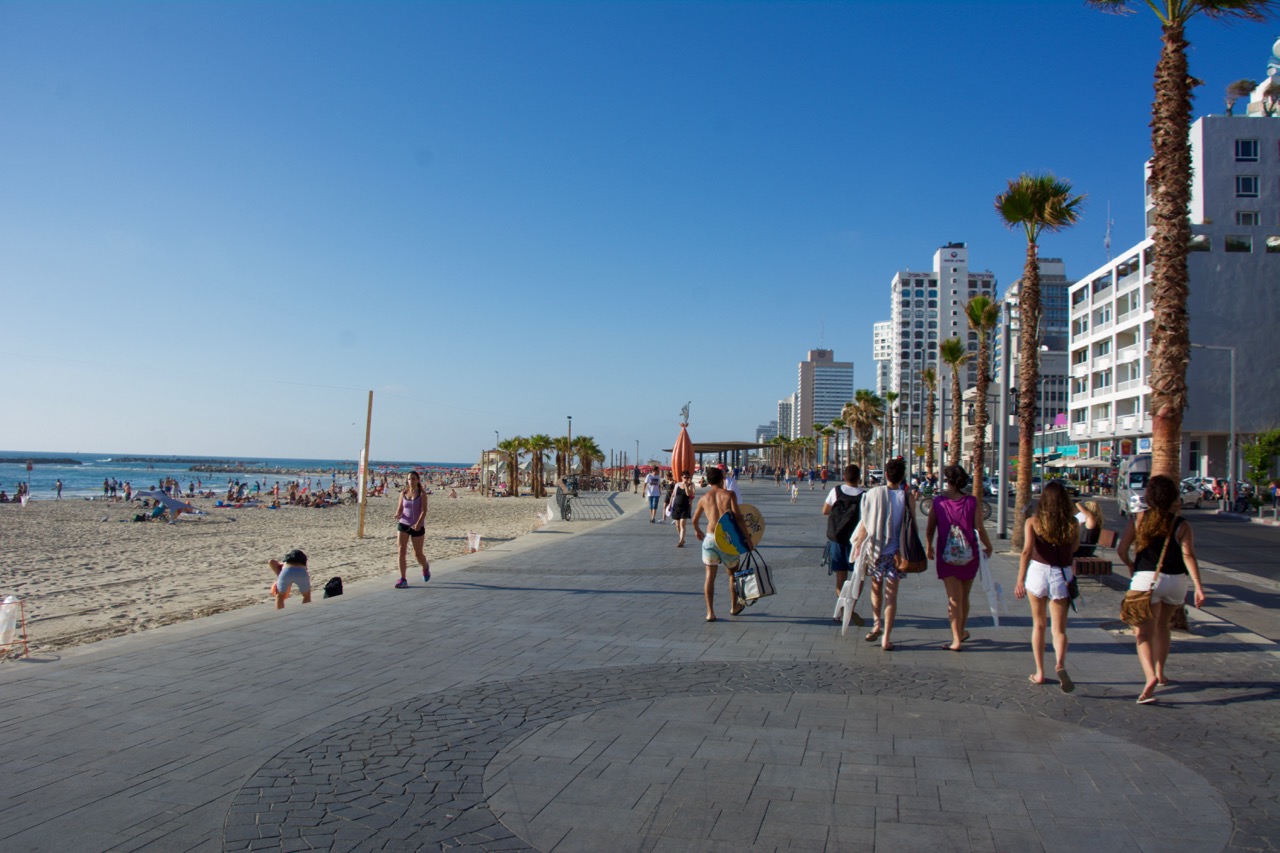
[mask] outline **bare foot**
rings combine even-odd
[[[1033,674],[1028,676],[1029,681],[1034,684],[1039,685],[1043,685],[1045,681],[1043,674]]]

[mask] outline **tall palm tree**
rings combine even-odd
[[[894,446],[895,442],[894,423],[894,419],[897,401],[900,396],[899,392],[887,391],[884,395],[886,418],[886,425],[885,432],[888,437],[885,454],[887,460],[894,457]]]
[[[928,476],[932,477],[934,473],[935,458],[934,453],[934,430],[937,383],[937,374],[935,368],[925,368],[919,374],[926,391],[925,432],[926,472]]]
[[[556,457],[557,481],[561,480],[569,474],[572,466],[572,449],[568,435],[563,435],[552,439]]]
[[[546,453],[554,448],[554,441],[548,434],[533,434],[527,440],[527,447],[532,456],[532,463],[531,472],[533,492],[535,497],[545,497],[545,489],[543,469],[545,461],[544,457]]]
[[[962,426],[961,421],[963,406],[960,370],[973,357],[959,337],[953,337],[941,342],[939,349],[939,360],[950,367],[952,392],[952,423],[948,445],[947,462],[955,465],[961,456]]]
[[[513,436],[498,443],[497,448],[507,456],[507,481],[511,496],[519,497],[519,455],[524,451],[524,438],[517,436]]]
[[[853,432],[858,437],[860,466],[865,470],[867,465],[867,449],[874,437],[876,429],[882,422],[883,401],[870,389],[858,389],[855,393],[855,398],[852,404],[852,417],[846,416],[846,422],[851,423]]]
[[[1070,183],[1051,174],[1035,175],[1025,173],[1008,182],[1007,190],[996,196],[994,208],[1009,229],[1022,226],[1027,242],[1026,254],[1018,297],[1019,339],[1019,453],[1017,487],[1013,517],[1013,550],[1021,550],[1024,533],[1024,514],[1030,504],[1033,448],[1036,414],[1036,397],[1041,319],[1038,241],[1043,231],[1058,232],[1078,222],[1084,196],[1073,195]]]
[[[822,427],[821,433],[824,439],[824,450],[822,456],[822,467],[827,467],[832,447],[831,438],[837,434],[837,430],[832,426],[829,425]]]
[[[839,453],[839,440],[838,433],[846,428],[846,423],[842,417],[838,417],[833,419],[830,425],[832,429],[836,431],[837,435],[835,445],[835,464],[838,469],[842,469],[841,457]]]
[[[977,357],[977,382],[974,423],[974,446],[971,458],[971,473],[980,493],[985,473],[985,437],[989,421],[988,404],[988,391],[992,380],[991,345],[992,335],[999,320],[999,305],[989,297],[980,295],[970,299],[964,309],[970,328],[979,335]]]
[[[844,428],[846,433],[845,440],[845,444],[847,457],[846,464],[852,463],[853,459],[853,435],[855,431],[855,422],[858,416],[857,411],[857,405],[856,401],[849,401],[843,405],[840,418],[844,423]]]
[[[1277,9],[1277,0],[1146,0],[1133,6],[1147,5],[1161,21],[1162,47],[1155,71],[1155,93],[1152,109],[1152,134],[1151,183],[1155,217],[1152,284],[1153,322],[1148,383],[1151,387],[1152,441],[1152,475],[1162,474],[1180,479],[1181,422],[1187,403],[1186,368],[1190,358],[1187,257],[1191,235],[1189,216],[1192,166],[1189,140],[1192,88],[1199,83],[1189,74],[1185,25],[1199,13],[1210,19],[1268,20]],[[1130,13],[1129,0],[1087,0],[1089,5],[1107,12]]]

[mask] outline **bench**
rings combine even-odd
[[[1114,548],[1119,535],[1114,531],[1104,530],[1100,531],[1098,544],[1094,545],[1082,546],[1073,559],[1072,566],[1073,574],[1079,577],[1084,577],[1110,575],[1113,569],[1112,561],[1104,557],[1095,556],[1096,548]]]

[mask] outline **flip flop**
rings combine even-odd
[[[713,617],[709,617],[705,618],[705,622],[710,623],[715,622],[717,621],[716,617],[712,616]]]
[[[1061,668],[1056,670],[1062,692],[1069,693],[1074,690],[1074,684],[1065,668]]]
[[[882,631],[880,628],[876,627],[863,638],[868,642],[873,642],[880,638]]]
[[[1143,705],[1156,703],[1157,698],[1154,694],[1147,696],[1140,695],[1136,701],[1139,704]]]
[[[961,638],[962,642],[966,642],[970,640],[970,634],[968,630],[966,630]]]
[[[1028,680],[1034,685],[1039,686],[1043,686],[1044,682],[1042,681],[1037,681],[1034,675],[1028,675]]]
[[[881,646],[882,651],[889,652],[894,651],[895,646],[891,641],[886,645]]]

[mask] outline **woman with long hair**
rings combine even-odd
[[[1074,516],[1073,504],[1061,482],[1051,481],[1045,484],[1035,513],[1025,522],[1024,543],[1015,590],[1016,598],[1029,600],[1033,624],[1031,635],[1032,649],[1036,670],[1028,679],[1035,684],[1045,684],[1044,653],[1047,609],[1051,621],[1056,673],[1062,692],[1071,692],[1075,687],[1064,665],[1068,646],[1066,625],[1070,601],[1068,585],[1073,578],[1071,564],[1080,539],[1079,523]]]
[[[415,558],[422,568],[424,583],[430,580],[430,567],[423,551],[425,539],[425,518],[427,511],[427,496],[422,486],[419,474],[415,471],[409,473],[406,487],[401,491],[395,516],[397,523],[399,581],[394,585],[399,589],[407,588],[406,572],[407,568],[407,545],[412,541]]]
[[[692,472],[684,471],[679,482],[675,484],[670,495],[669,514],[671,518],[676,524],[678,535],[677,547],[684,547],[686,532],[686,522],[692,515],[695,492],[692,480]]]
[[[945,648],[961,652],[963,642],[969,637],[966,625],[969,612],[970,592],[979,568],[978,538],[988,558],[993,550],[983,522],[981,501],[974,495],[964,493],[970,481],[967,472],[959,465],[949,465],[943,471],[945,490],[932,501],[927,521],[925,538],[928,558],[934,560],[936,543],[936,570],[946,589],[948,600],[948,616],[953,637]]]
[[[914,501],[903,487],[905,464],[903,460],[894,458],[884,465],[886,484],[866,492],[862,499],[861,516],[853,536],[851,553],[856,557],[864,546],[869,549],[866,556],[867,574],[871,581],[871,601],[874,617],[873,629],[864,638],[869,642],[880,640],[883,651],[893,651],[894,645],[890,638],[895,618],[898,583],[906,575],[896,567],[894,557],[899,550],[902,525],[907,513],[915,513]]]
[[[1136,701],[1140,704],[1154,703],[1156,687],[1168,684],[1165,668],[1171,644],[1171,621],[1176,610],[1185,603],[1188,581],[1194,584],[1194,600],[1197,607],[1203,606],[1205,598],[1194,548],[1193,529],[1177,514],[1180,507],[1179,485],[1164,474],[1149,478],[1145,498],[1148,508],[1130,520],[1117,547],[1120,558],[1132,571],[1131,591],[1151,591],[1151,619],[1135,628],[1136,648],[1146,678],[1143,690]],[[1131,548],[1136,548],[1136,556],[1130,557]]]
[[[1075,506],[1076,512],[1075,517],[1080,525],[1080,544],[1075,556],[1092,556],[1100,539],[1103,524],[1103,520],[1099,504],[1095,501],[1088,501],[1076,502]]]

